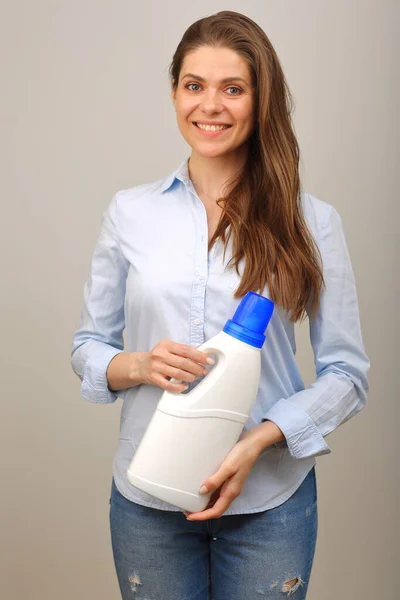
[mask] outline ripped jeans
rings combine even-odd
[[[113,479],[110,503],[110,521],[112,546],[116,571],[123,600],[265,600],[293,596],[293,600],[305,600],[315,551],[317,531],[317,493],[314,467],[293,495],[278,507],[258,513],[238,515],[228,515],[205,521],[187,521],[182,512],[164,511],[139,505],[128,500],[118,492]]]

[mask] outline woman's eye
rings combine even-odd
[[[190,91],[198,91],[200,88],[199,84],[191,83],[186,86]]]
[[[239,87],[233,86],[231,86],[225,89],[228,93],[228,95],[240,95],[242,91]],[[194,83],[190,83],[185,86],[189,91],[197,92],[201,90],[201,88],[200,84]]]
[[[228,92],[230,90],[229,94],[232,95],[239,95],[241,92],[240,88],[239,88],[235,86],[232,86],[228,88],[227,89]]]

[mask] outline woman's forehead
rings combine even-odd
[[[241,78],[250,84],[250,72],[247,63],[244,58],[234,51],[228,48],[215,47],[209,46],[202,46],[186,55],[182,64],[180,76],[181,79],[188,75],[195,75],[199,78],[209,81],[218,82],[225,80],[237,78]]]

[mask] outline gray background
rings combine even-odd
[[[396,336],[398,332],[398,205],[399,131],[398,40],[399,4],[393,0],[323,0],[200,2],[175,0],[165,3],[116,0],[27,1],[1,2],[1,70],[2,262],[2,414],[1,575],[1,598],[12,600],[117,600],[119,596],[109,540],[108,517],[112,458],[117,443],[120,402],[103,407],[81,400],[79,382],[69,366],[70,347],[83,301],[83,286],[104,210],[117,190],[163,177],[176,168],[189,152],[180,136],[169,96],[167,69],[174,50],[188,24],[199,18],[225,8],[246,13],[265,29],[276,49],[296,100],[295,125],[302,152],[302,172],[305,190],[334,205],[342,216],[356,277],[365,345],[372,363],[369,408],[328,438],[333,454],[318,459],[320,530],[309,596],[311,600],[398,599],[398,446],[396,438],[398,414]],[[299,329],[299,361],[307,384],[315,378],[306,325]]]

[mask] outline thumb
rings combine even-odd
[[[204,481],[201,486],[199,490],[199,494],[205,494],[211,492],[222,486],[225,481],[234,474],[232,468],[228,468],[227,466],[221,465],[220,469],[211,477]]]

